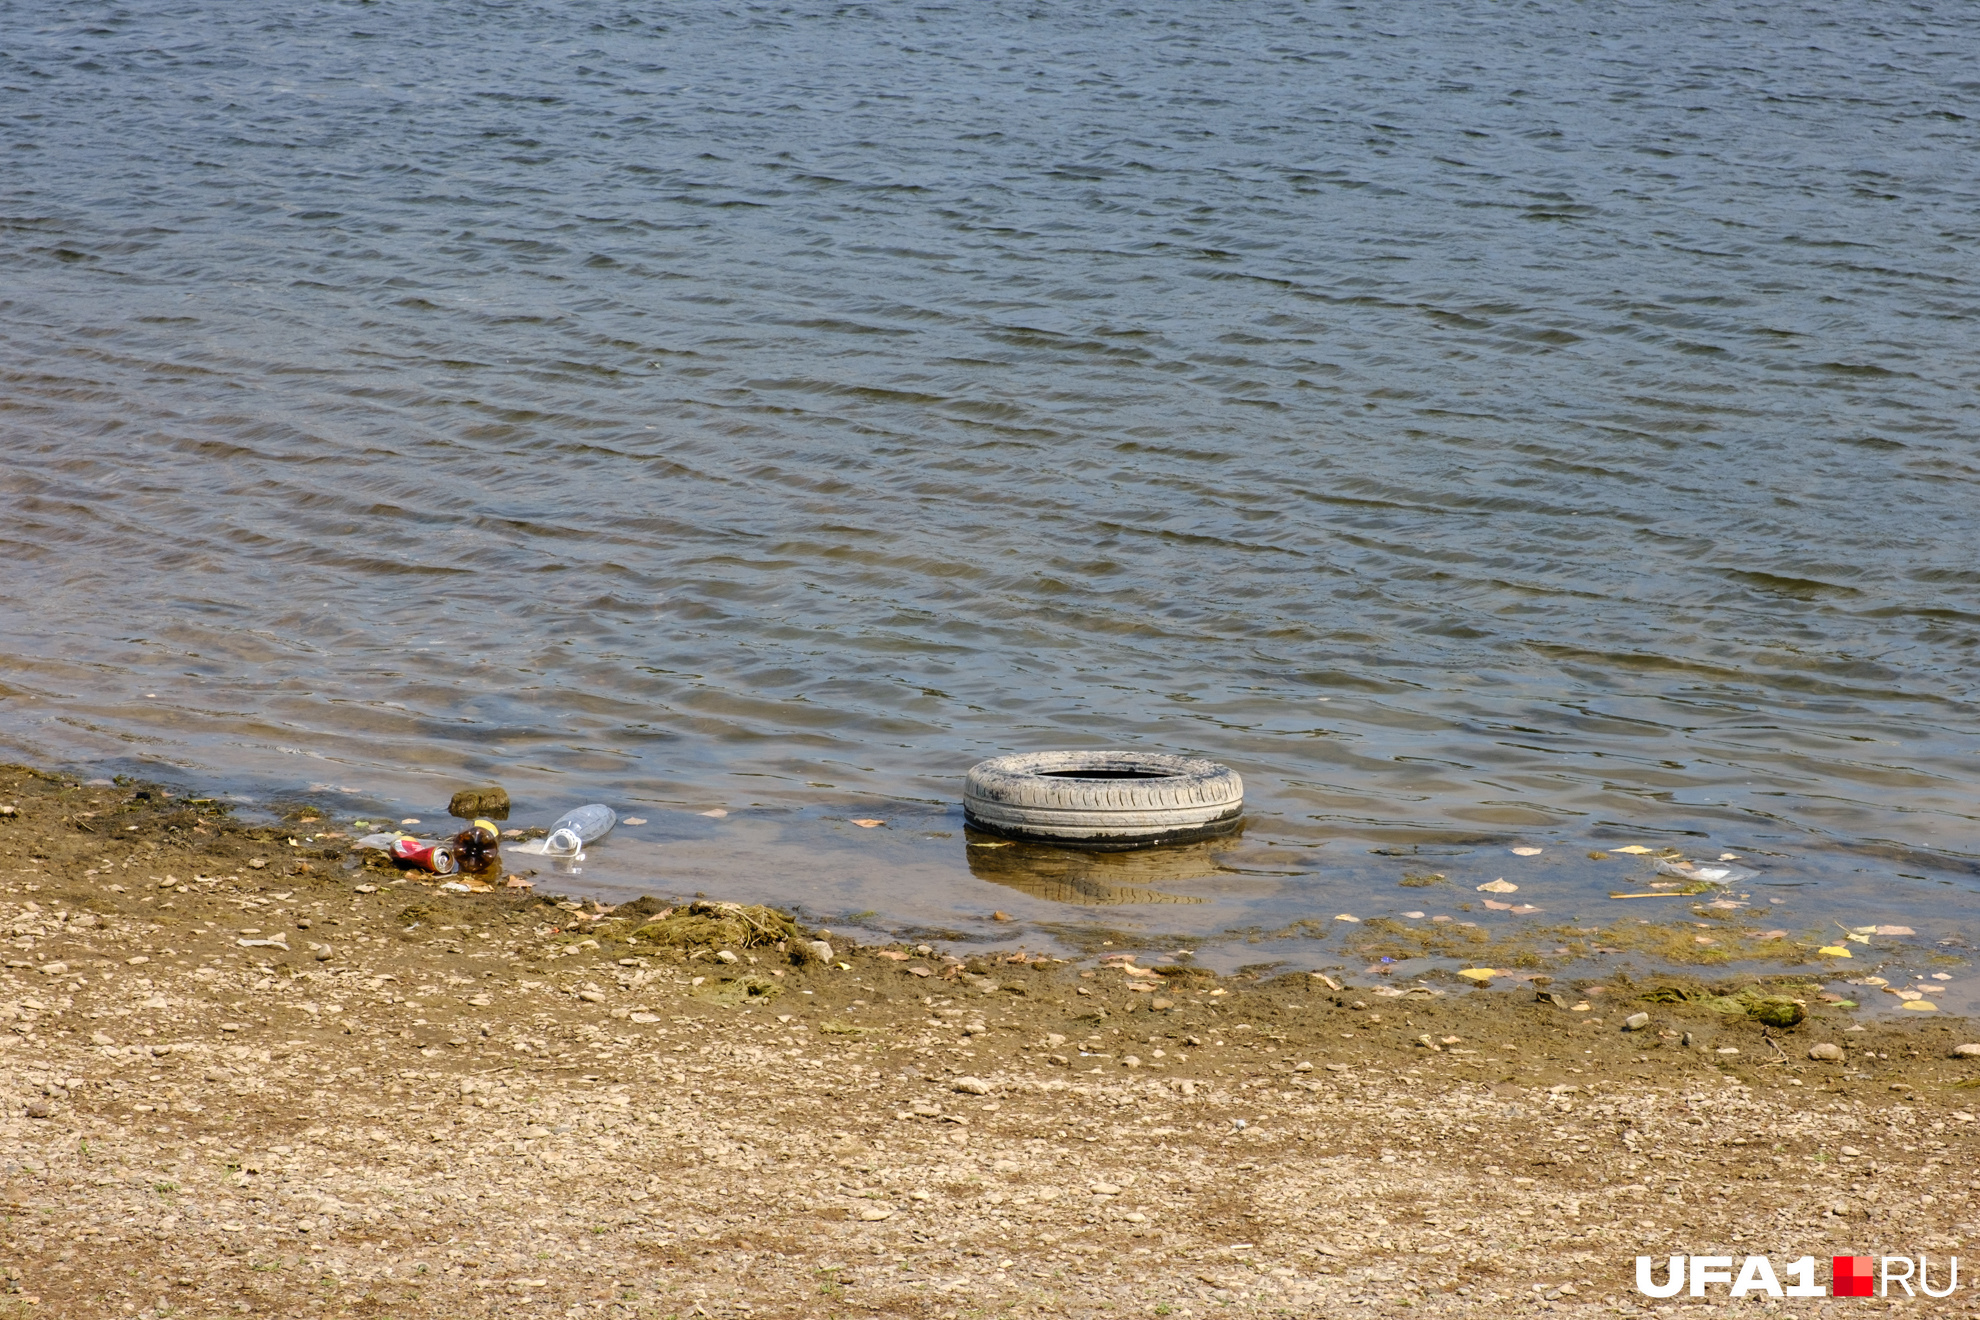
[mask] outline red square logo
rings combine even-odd
[[[1870,1297],[1874,1295],[1873,1258],[1865,1256],[1833,1256],[1832,1261],[1832,1295],[1836,1297]]]

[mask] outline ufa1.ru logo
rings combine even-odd
[[[1690,1297],[1708,1297],[1708,1289],[1723,1285],[1731,1297],[1762,1295],[1773,1298],[1854,1297],[1890,1296],[1892,1287],[1901,1287],[1905,1296],[1950,1297],[1958,1288],[1958,1258],[1950,1257],[1944,1290],[1931,1287],[1929,1257],[1882,1256],[1881,1260],[1867,1256],[1833,1256],[1830,1287],[1815,1282],[1816,1265],[1814,1256],[1804,1256],[1777,1271],[1767,1256],[1747,1256],[1735,1275],[1733,1257],[1675,1255],[1668,1258],[1667,1276],[1661,1283],[1654,1278],[1655,1257],[1636,1257],[1636,1286],[1640,1294],[1655,1298],[1669,1298],[1687,1290]]]

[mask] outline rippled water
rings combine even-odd
[[[463,778],[497,776],[525,801],[632,803],[684,840],[709,807],[782,820],[795,871],[849,806],[949,830],[918,894],[946,911],[981,911],[953,807],[966,765],[1001,750],[1125,744],[1213,756],[1244,772],[1256,845],[1316,849],[1358,876],[1371,847],[1504,840],[1694,839],[1764,849],[1928,909],[1974,888],[1980,457],[1976,452],[1980,76],[1970,12],[1958,6],[1089,4],[928,6],[296,5],[15,4],[0,57],[0,556],[0,745],[20,757],[429,804]],[[1280,916],[1336,900],[1286,881],[1265,905]]]

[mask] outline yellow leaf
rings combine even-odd
[[[1639,855],[1650,854],[1653,850],[1640,845],[1631,845],[1608,850],[1613,853]]]
[[[1488,980],[1499,974],[1496,969],[1486,968],[1472,968],[1460,970],[1457,974],[1462,977],[1481,982]]]
[[[1937,1011],[1937,1005],[1925,999],[1904,1002],[1901,1006],[1903,1009],[1923,1011]]]
[[[1845,947],[1832,945],[1817,949],[1819,955],[1847,958],[1854,957]]]

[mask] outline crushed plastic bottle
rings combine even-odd
[[[373,849],[389,851],[404,834],[396,832],[370,834],[356,840],[352,846],[356,849]]]
[[[1756,870],[1723,862],[1693,862],[1683,859],[1671,860],[1659,859],[1653,864],[1659,873],[1676,878],[1723,886],[1742,883],[1759,875]]]
[[[544,843],[544,853],[549,856],[582,859],[584,847],[605,837],[617,823],[616,813],[609,807],[602,804],[589,804],[566,813],[556,821]]]

